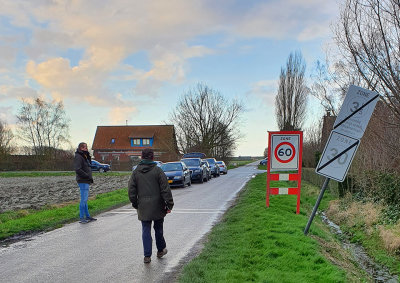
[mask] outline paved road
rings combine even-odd
[[[154,243],[152,260],[151,264],[144,264],[141,237],[141,225],[137,218],[135,210],[127,206],[98,215],[98,221],[83,225],[76,222],[57,229],[14,244],[5,248],[0,248],[0,282],[172,282],[177,270],[189,259],[194,256],[201,245],[201,240],[231,204],[237,194],[252,176],[263,171],[257,170],[255,164],[230,170],[228,174],[215,178],[204,184],[193,184],[183,189],[172,189],[175,203],[174,211],[165,218],[164,231],[169,252],[164,258],[158,259],[155,255],[156,251]]]

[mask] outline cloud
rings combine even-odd
[[[278,84],[276,80],[262,80],[264,81],[259,81],[253,84],[251,90],[247,92],[247,95],[252,96],[254,96],[262,101],[264,105],[268,107],[272,107],[273,108],[275,104],[275,98]]]
[[[132,117],[137,111],[138,110],[134,107],[114,107],[110,110],[109,115],[109,120],[110,120],[112,124],[125,124],[126,120],[130,121]]]
[[[323,37],[327,37],[330,33],[329,24],[332,19],[337,13],[337,5],[331,1],[324,2],[317,0],[307,0],[303,1],[293,0],[280,1],[277,0],[273,1],[261,1],[252,7],[245,11],[239,16],[239,20],[233,23],[234,30],[240,37],[260,37],[278,39],[283,39],[296,38],[301,41],[306,40],[310,40]]]
[[[8,124],[12,124],[16,122],[15,116],[12,113],[12,107],[0,107],[0,120],[4,122],[4,121]]]
[[[255,1],[243,3],[232,1],[217,2],[209,0],[137,1],[116,0],[111,2],[83,0],[71,1],[23,1],[23,5],[18,1],[0,1],[1,8],[0,15],[6,18],[9,26],[6,31],[16,27],[14,35],[2,35],[1,39],[7,39],[9,43],[0,60],[5,62],[11,71],[17,52],[22,53],[26,67],[26,75],[35,80],[40,87],[40,92],[50,93],[53,98],[83,101],[95,106],[121,107],[121,103],[133,107],[133,97],[117,98],[109,86],[125,80],[134,82],[135,88],[127,92],[137,95],[151,95],[157,98],[160,89],[165,83],[180,84],[185,82],[187,74],[190,70],[188,59],[214,54],[216,50],[203,45],[189,43],[199,37],[221,33],[220,41],[229,44],[240,38],[263,37],[277,39],[294,37],[300,40],[311,40],[316,37],[324,36],[328,31],[326,23],[332,16],[332,5],[317,0]],[[151,70],[143,70],[123,65],[124,58],[141,51],[145,51],[150,62]],[[73,67],[70,61],[63,53],[70,49],[83,50],[82,56]],[[258,93],[265,91],[265,86],[255,84],[253,92]],[[115,72],[124,70],[121,76],[115,79]],[[17,44],[18,48],[8,48]]]
[[[16,86],[10,85],[0,85],[0,101],[3,100],[28,98],[35,97],[39,96],[39,95],[38,91],[28,86],[14,87]]]

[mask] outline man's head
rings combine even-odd
[[[80,144],[79,142],[78,148],[79,150],[84,151],[88,151],[87,144],[83,142],[81,142]]]
[[[141,154],[142,159],[153,160],[154,158],[154,153],[153,149],[147,148],[142,151],[142,156]]]

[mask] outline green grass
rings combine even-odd
[[[11,211],[0,214],[0,241],[14,235],[32,232],[55,229],[66,223],[76,221],[79,219],[79,202],[62,206],[51,206],[45,207],[40,210],[27,210]],[[89,199],[88,204],[89,210],[92,216],[104,211],[124,205],[129,203],[127,188],[125,188],[106,193],[97,195],[94,199]]]
[[[55,176],[75,176],[75,172],[74,171],[66,172],[68,171],[53,172],[40,171],[36,172],[0,172],[0,178],[19,177],[36,177]],[[130,172],[107,172],[105,173],[93,172],[94,177],[95,176],[118,176],[129,175],[132,173]]]
[[[304,236],[303,232],[309,217],[309,212],[315,203],[319,189],[303,181],[300,214],[295,214],[296,208],[296,196],[282,195],[275,195],[271,196],[269,209],[265,207],[265,196],[266,174],[261,174],[251,180],[239,197],[236,205],[229,210],[225,215],[222,222],[216,225],[208,236],[208,240],[201,254],[185,267],[178,282],[305,282],[346,282],[348,278],[345,271],[332,263],[323,256],[321,242],[330,241],[335,241],[317,216],[310,229],[309,236]],[[330,197],[326,196],[321,203],[321,209],[326,207]]]
[[[229,169],[233,169],[238,167],[246,165],[250,163],[254,162],[254,160],[241,160],[237,161],[230,161],[227,167],[228,169],[229,171]]]

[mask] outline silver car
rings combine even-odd
[[[227,174],[228,172],[227,166],[225,165],[224,161],[218,161],[216,162],[219,167],[221,175],[222,174]]]

